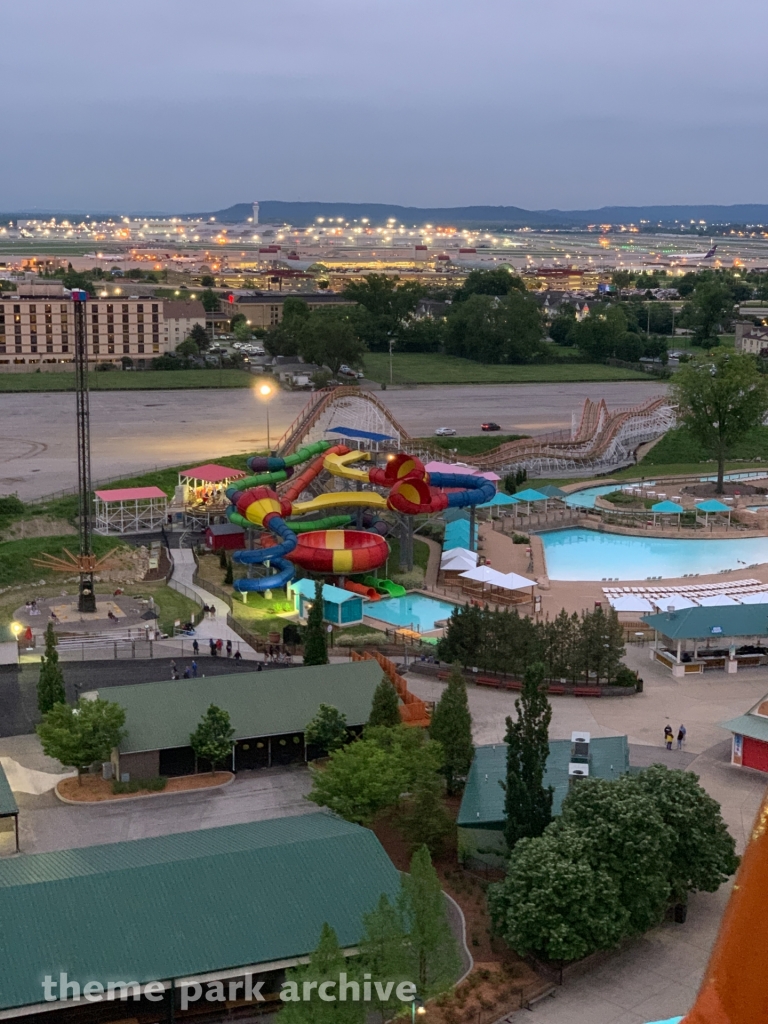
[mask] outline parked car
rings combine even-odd
[[[435,430],[435,436],[455,436],[457,431],[453,428],[447,427],[440,427]]]
[[[339,369],[339,374],[346,376],[352,377],[358,379],[362,379],[365,375],[361,372],[353,369],[346,365],[341,365]]]
[[[481,430],[486,432],[493,431],[498,431],[501,429],[500,425],[492,421],[481,424]]]

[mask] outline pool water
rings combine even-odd
[[[436,621],[450,618],[455,605],[417,594],[396,598],[384,599],[377,602],[366,602],[364,608],[365,614],[398,627],[404,627],[423,632],[434,630]]]
[[[631,483],[620,485],[604,485],[585,488],[568,495],[565,500],[567,505],[594,509],[596,497],[605,495],[614,491],[638,487],[640,483],[636,481]],[[726,474],[724,479],[730,481],[754,479],[767,476],[768,471],[762,469],[761,471]],[[646,488],[662,487],[662,481],[646,480],[641,483]],[[717,479],[717,475],[700,478],[700,482],[711,482]]]
[[[768,537],[722,540],[673,539],[598,533],[590,530],[577,528],[541,534],[549,579],[562,581],[616,579],[624,581],[644,581],[650,577],[678,578],[691,573],[711,574],[730,569],[742,569],[753,564],[768,562]]]

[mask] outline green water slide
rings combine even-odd
[[[380,593],[386,594],[391,597],[400,597],[405,596],[407,592],[404,587],[390,580],[377,578],[373,576],[366,576],[363,581],[366,586],[372,587]]]

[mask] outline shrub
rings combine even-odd
[[[16,515],[21,515],[24,511],[25,507],[22,501],[15,495],[0,496],[0,517]]]
[[[415,566],[413,570],[396,573],[391,573],[390,577],[392,581],[406,588],[406,590],[423,586],[425,575],[424,570]]]
[[[627,666],[622,664],[618,668],[615,679],[613,681],[613,685],[625,687],[635,687],[637,682],[637,673],[628,668]]]
[[[514,533],[512,538],[513,544],[529,544],[529,537],[526,535]]]

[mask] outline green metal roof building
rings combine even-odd
[[[395,900],[401,877],[372,832],[322,812],[293,817],[11,859],[0,862],[0,948],[4,967],[0,973],[0,1011],[37,1007],[49,1011],[56,1004],[44,1002],[43,977],[64,974],[82,986],[85,982],[167,982],[202,976],[203,980],[236,976],[238,968],[279,978],[278,972],[315,950],[324,921],[336,930],[341,948],[354,948],[363,934],[362,916],[372,910],[383,892]],[[116,1001],[114,1019],[134,1017],[138,1004]],[[143,1004],[155,1012],[154,1020],[170,1019],[167,993],[165,1004]],[[71,1021],[85,1020],[86,1003],[71,1004]]]
[[[127,734],[118,751],[118,770],[138,778],[194,772],[194,760],[188,740],[211,703],[229,712],[235,735],[233,766],[236,770],[304,760],[303,729],[316,714],[320,703],[330,704],[344,714],[350,728],[360,728],[369,718],[373,695],[383,673],[375,660],[286,669],[281,669],[104,688],[98,695],[125,708]]]
[[[501,866],[508,852],[503,836],[505,819],[504,808],[505,793],[501,784],[506,778],[507,744],[477,746],[457,818],[460,851],[470,859],[492,866]],[[617,778],[629,770],[629,750],[626,736],[591,738],[589,745],[589,777],[607,779]],[[571,740],[551,740],[544,779],[544,786],[553,786],[553,816],[559,815],[569,788],[569,765],[574,759]]]

